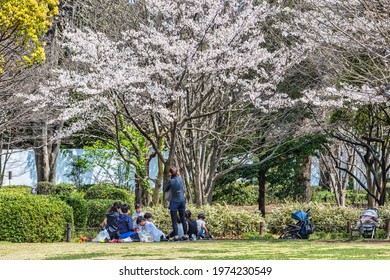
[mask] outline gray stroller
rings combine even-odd
[[[361,213],[361,215],[359,220],[354,230],[354,231],[358,231],[360,236],[363,238],[369,238],[373,239],[375,236],[376,230],[379,226],[380,224],[379,222],[377,209],[371,208],[370,208]]]

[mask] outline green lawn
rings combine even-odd
[[[299,241],[285,240],[260,241],[256,240],[216,240],[214,241],[180,242],[142,243],[124,243],[120,244],[96,243],[8,243],[0,242],[0,260],[63,260],[96,259],[112,259],[116,260],[131,259],[167,260],[174,259],[215,260],[303,260],[307,259],[338,260],[390,260],[390,241],[325,241],[303,240]]]

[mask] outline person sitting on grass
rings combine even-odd
[[[145,213],[144,217],[146,220],[147,221],[152,222],[153,217],[152,214],[148,213]]]
[[[190,237],[194,240],[197,238],[198,232],[197,227],[197,223],[195,220],[191,219],[191,216],[192,214],[190,210],[186,210],[185,213],[185,221],[187,224],[188,232],[187,232]]]
[[[129,215],[130,207],[128,204],[124,204],[121,206],[121,210],[122,214],[120,214],[118,221],[118,228],[120,236],[120,239],[123,239],[130,238],[131,240],[136,239],[138,240],[139,238],[138,234],[134,232],[133,224],[132,219]]]
[[[213,237],[209,232],[206,226],[205,218],[206,220],[206,218],[204,214],[198,214],[198,220],[196,221],[197,225],[198,235],[197,234],[197,239],[209,239],[209,238],[213,239]]]
[[[121,213],[121,208],[119,208],[114,204],[111,208],[109,213],[106,214],[106,225],[105,227],[110,237],[110,243],[115,242],[121,242],[119,235],[118,221]]]
[[[152,236],[154,242],[160,242],[161,240],[165,240],[165,236],[162,231],[157,228],[154,224],[153,222],[150,222],[146,220],[143,216],[139,216],[137,219],[137,224],[141,230],[139,231],[144,230],[151,236]]]
[[[121,207],[121,203],[119,202],[114,202],[113,205],[107,208],[107,213],[111,212],[111,210],[115,208],[115,210],[116,208],[118,213]],[[107,222],[107,217],[105,217],[103,221],[99,226],[99,230],[102,230],[106,228]]]
[[[166,239],[169,240],[169,238],[173,238],[174,238],[174,240],[174,241],[183,240],[184,234],[183,226],[182,222],[178,216],[177,220],[178,232],[178,239],[175,239],[174,237],[175,237],[173,229],[166,235]]]
[[[144,207],[140,204],[136,204],[135,207],[135,211],[133,215],[132,216],[133,223],[133,227],[136,233],[139,229],[137,222],[136,222],[138,217],[143,216],[144,216],[144,213],[142,212],[143,208]]]

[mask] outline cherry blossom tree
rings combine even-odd
[[[294,5],[294,24],[284,26],[307,44],[311,45],[311,56],[317,59],[318,69],[322,76],[322,84],[317,88],[305,92],[305,96],[302,100],[316,107],[338,108],[336,112],[331,114],[331,123],[328,116],[322,119],[322,126],[334,137],[345,144],[348,151],[353,151],[350,155],[360,161],[347,161],[333,153],[334,162],[338,168],[356,180],[360,186],[369,193],[369,206],[384,205],[386,198],[386,182],[388,177],[390,156],[388,147],[390,127],[389,117],[390,79],[390,36],[388,32],[390,25],[390,2],[386,0],[349,0],[343,1],[321,0],[300,1]],[[358,166],[355,162],[361,162],[364,166]]]
[[[191,178],[187,182],[195,183],[196,201],[199,205],[206,202],[205,197],[212,192],[213,182],[218,175],[217,169],[225,159],[223,155],[224,148],[219,152],[205,147],[231,145],[259,132],[261,116],[296,104],[287,94],[277,90],[277,86],[291,68],[305,58],[305,47],[297,42],[282,42],[271,46],[265,37],[265,27],[269,27],[269,20],[275,17],[281,17],[285,11],[279,6],[269,4],[265,1],[255,4],[249,1],[140,1],[133,5],[137,12],[137,23],[121,33],[121,37],[111,36],[88,29],[68,29],[65,33],[67,40],[64,46],[72,55],[76,67],[69,69],[59,69],[55,74],[57,79],[41,89],[42,96],[61,96],[58,102],[68,104],[61,117],[65,119],[84,118],[72,123],[64,136],[84,128],[102,116],[104,111],[122,115],[128,124],[135,127],[147,140],[163,165],[167,182],[169,165],[179,161],[175,156],[181,154],[181,162],[190,161],[204,157],[209,158],[196,168],[190,167],[186,172]],[[250,154],[249,150],[240,154],[239,166],[243,164]],[[254,140],[252,148],[259,149],[258,141]],[[188,141],[188,133],[197,135]],[[170,151],[168,158],[164,157],[164,150]],[[272,125],[264,128],[279,131]],[[272,133],[263,130],[259,135]],[[193,145],[190,149],[184,150],[189,145]],[[210,170],[200,174],[200,170]]]

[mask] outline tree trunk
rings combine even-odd
[[[4,182],[4,177],[6,173],[6,169],[8,160],[9,160],[12,153],[12,151],[10,148],[10,142],[4,139],[9,137],[5,137],[4,134],[0,134],[0,188],[3,186]]]
[[[304,175],[304,184],[305,190],[304,197],[304,201],[309,202],[311,199],[312,192],[311,191],[311,156],[308,156],[303,163]]]
[[[195,203],[198,207],[199,206],[203,205],[203,188],[199,181],[199,177],[198,179],[199,174],[194,173],[193,176],[194,187],[195,197]]]
[[[148,206],[150,201],[150,196],[148,190],[148,182],[145,180],[148,180],[148,176],[146,176],[146,169],[145,171],[142,167],[140,168],[136,167],[135,172],[135,184],[136,182],[135,189],[135,203],[137,204],[141,204],[145,206]]]
[[[206,200],[208,204],[211,204],[213,199],[213,194],[215,185],[215,181],[213,180],[212,180],[209,182],[210,186],[208,186],[209,191],[208,192]]]
[[[47,122],[45,122],[41,124],[37,124],[41,126],[40,136],[35,142],[34,152],[35,154],[35,159],[37,174],[37,182],[50,182],[49,180],[50,168],[48,150],[48,141],[47,143],[48,137],[48,127]]]
[[[265,217],[266,211],[266,203],[265,199],[266,189],[266,176],[267,170],[262,168],[260,168],[258,174],[259,192],[258,201],[259,207],[262,217]]]
[[[153,192],[152,203],[153,205],[157,205],[159,202],[159,196],[161,188],[161,185],[163,181],[164,171],[164,164],[162,160],[158,157],[157,156],[158,164],[158,172]]]
[[[48,124],[46,121],[38,124],[39,128],[39,133],[40,137],[35,141],[34,146],[35,159],[37,174],[37,182],[50,182],[56,185],[56,166],[58,157],[60,150],[61,140],[54,140],[50,139],[54,134],[56,132],[60,132],[62,129],[62,124],[54,126],[50,129]]]
[[[170,139],[168,147],[169,149],[169,153],[168,158],[165,162],[164,165],[164,169],[163,186],[165,187],[170,179],[169,170],[172,165],[173,165],[175,157],[176,146],[177,128],[177,122],[173,122],[173,123],[170,130]],[[167,207],[168,203],[168,201],[165,196],[165,192],[163,192],[163,196],[164,206]]]

